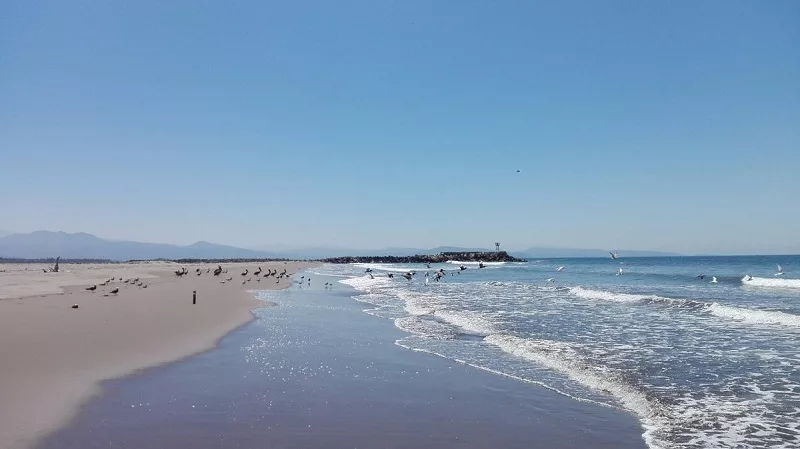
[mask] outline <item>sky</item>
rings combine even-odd
[[[0,19],[0,229],[19,233],[42,229],[87,232],[106,238],[185,244],[200,240],[249,247],[330,246],[355,248],[461,246],[524,248],[531,246],[659,250],[686,253],[798,253],[800,245],[800,1],[459,1],[400,0],[316,1],[13,1],[5,1]]]

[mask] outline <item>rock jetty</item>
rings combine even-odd
[[[504,251],[499,251],[495,252],[445,252],[433,255],[393,256],[351,256],[322,259],[321,262],[338,264],[359,263],[440,263],[451,261],[478,262],[525,262],[525,260],[513,257]]]

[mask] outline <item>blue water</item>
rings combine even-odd
[[[327,265],[313,269],[318,274],[338,277],[340,282],[355,288],[354,299],[367,304],[365,312],[391,320],[408,335],[395,343],[413,351],[424,351],[550,389],[578,401],[589,401],[629,411],[640,420],[646,445],[653,448],[798,448],[800,443],[800,256],[730,257],[583,259],[549,259],[518,263],[491,264],[480,270],[475,263],[462,272],[457,263],[430,266],[379,264]],[[387,273],[417,272],[411,281]],[[441,268],[448,274],[439,282],[434,282],[432,275]],[[785,275],[775,276],[777,263],[783,266]]]

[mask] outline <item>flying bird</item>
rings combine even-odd
[[[563,266],[561,266],[557,268],[556,271],[559,272],[563,271],[565,267]]]
[[[712,281],[711,279],[710,283],[715,284],[719,283],[718,282],[716,277],[714,276],[712,276]]]
[[[612,260],[614,260],[618,259],[619,256],[618,251],[609,252],[610,256],[611,255]]]

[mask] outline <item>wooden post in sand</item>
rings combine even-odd
[[[196,304],[196,291],[197,290],[193,291],[193,304]]]

